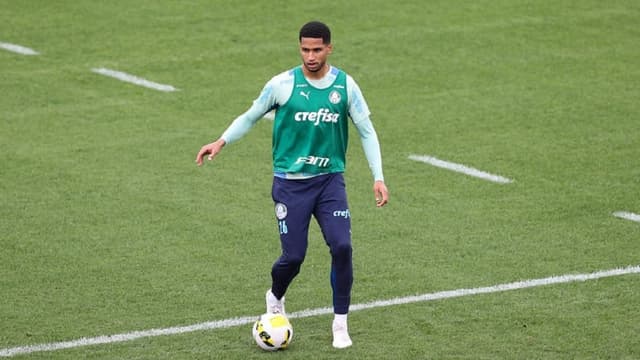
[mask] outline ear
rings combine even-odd
[[[328,53],[329,54],[331,54],[333,50],[333,46],[334,45],[331,44],[327,45]]]

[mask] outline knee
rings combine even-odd
[[[352,247],[350,243],[347,242],[344,242],[333,245],[331,249],[331,253],[334,258],[350,258],[352,255]]]
[[[288,253],[290,254],[283,254],[280,259],[280,263],[286,264],[287,266],[300,267],[304,261],[306,255],[302,254],[292,254]]]

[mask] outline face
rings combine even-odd
[[[309,73],[316,73],[324,68],[328,57],[332,51],[332,44],[324,44],[322,38],[314,38],[302,37],[300,41],[300,52],[304,67]]]

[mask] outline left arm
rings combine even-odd
[[[364,152],[368,162],[374,178],[374,184],[373,189],[376,200],[376,206],[380,207],[385,205],[388,201],[389,195],[384,180],[380,147],[377,134],[370,119],[370,112],[366,102],[357,84],[349,75],[347,79],[347,84],[349,99],[349,112],[355,126],[360,136]]]

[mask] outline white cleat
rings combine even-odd
[[[266,305],[267,313],[276,313],[285,314],[285,298],[283,297],[279,300],[275,297],[271,291],[271,289],[269,289],[266,293]]]
[[[333,336],[333,347],[339,349],[346,348],[352,346],[352,341],[349,335],[347,325],[345,321],[345,323],[334,321],[332,326]]]

